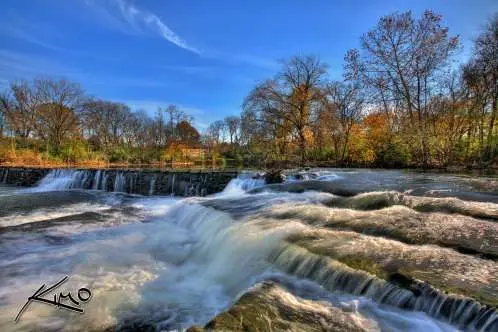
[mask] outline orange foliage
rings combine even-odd
[[[367,115],[363,120],[363,125],[366,131],[366,136],[368,143],[372,149],[378,151],[389,141],[389,137],[387,135],[389,132],[389,122],[387,117],[385,113],[378,112],[374,112]]]

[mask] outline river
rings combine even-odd
[[[0,331],[45,331],[182,330],[193,326],[241,330],[424,331],[498,331],[498,179],[471,176],[378,170],[311,169],[306,171],[288,171],[285,183],[268,185],[246,172],[229,183],[223,192],[205,197],[144,196],[115,192],[74,189],[75,176],[50,174],[33,188],[0,186]],[[26,300],[43,284],[51,285],[69,275],[65,290],[77,290],[83,286],[91,290],[92,296],[80,314],[41,303],[32,303],[16,324],[14,319]]]

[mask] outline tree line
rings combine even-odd
[[[328,73],[328,65],[313,55],[295,56],[282,62],[281,69],[272,77],[257,83],[244,99],[240,116],[228,116],[212,123],[201,134],[193,125],[193,119],[175,105],[160,108],[152,116],[142,110],[132,111],[126,104],[88,97],[78,84],[64,80],[40,78],[29,81],[13,82],[0,98],[0,163],[22,154],[37,158],[69,161],[104,160],[111,162],[151,163],[177,159],[198,159],[201,155],[189,156],[185,151],[198,148],[204,158],[226,158],[248,166],[276,163],[324,164],[337,166],[428,167],[445,167],[453,165],[484,167],[493,165],[497,158],[498,48],[498,13],[488,20],[474,41],[471,57],[464,64],[458,61],[461,49],[458,37],[452,36],[439,15],[427,9],[420,17],[414,17],[412,12],[394,13],[381,18],[374,27],[360,38],[360,47],[345,52],[342,80],[333,80]]]
[[[330,80],[327,71],[328,66],[316,56],[297,56],[283,62],[281,70],[272,77],[257,84],[245,99],[241,116],[241,141],[246,153],[257,159],[309,162],[326,161],[334,165],[343,165],[443,167],[451,165],[487,166],[494,162],[497,155],[496,125],[498,92],[498,14],[488,21],[474,42],[473,53],[468,62],[460,64],[456,61],[461,48],[457,36],[450,35],[448,28],[443,26],[441,16],[427,9],[418,19],[410,12],[392,14],[381,18],[376,26],[362,36],[360,48],[347,51],[344,60],[342,80]]]
[[[0,151],[0,159],[8,160],[9,155],[27,153],[31,157],[76,162],[90,160],[102,160],[112,162],[148,163],[164,160],[168,155],[167,147],[182,145],[193,147],[200,144],[200,134],[193,126],[191,117],[174,105],[158,109],[154,116],[149,116],[144,110],[132,111],[126,104],[98,99],[86,96],[78,84],[63,79],[59,80],[40,78],[30,81],[11,82],[10,88],[0,96],[0,135],[4,147]]]
[[[237,143],[240,121],[237,116],[228,116],[223,120],[215,121],[202,135],[194,126],[192,117],[175,105],[159,108],[152,116],[142,109],[134,111],[123,103],[99,99],[86,95],[79,84],[63,79],[37,78],[30,81],[23,80],[14,82],[0,96],[0,163],[26,163],[30,164],[66,162],[79,163],[100,161],[115,163],[132,163],[137,164],[179,161],[183,162],[201,159],[201,153],[191,153],[196,149],[203,151],[202,158],[221,158],[220,147],[224,146],[225,154],[229,156],[232,149],[226,147]]]

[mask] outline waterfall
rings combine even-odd
[[[149,194],[149,195],[153,195],[154,193],[155,185],[157,177],[155,176],[154,175],[150,181]]]
[[[188,172],[169,173],[165,172],[149,172],[118,170],[97,170],[53,169],[40,180],[37,182],[37,186],[29,190],[36,191],[59,191],[75,189],[98,190],[117,192],[123,192],[144,195],[171,195],[188,196],[212,194],[216,190],[220,190],[236,173],[232,173],[221,177],[216,174],[211,174],[207,175]],[[0,169],[0,183],[6,176],[5,170]],[[9,181],[12,174],[10,172]]]
[[[38,184],[36,190],[41,191],[59,190],[78,189],[92,189],[94,190],[105,189],[105,183],[101,186],[102,171],[85,170],[57,169],[49,172]],[[104,176],[104,183],[106,179],[106,176]]]
[[[329,291],[339,291],[366,297],[382,303],[405,309],[421,311],[435,318],[445,320],[454,325],[466,328],[472,327],[476,330],[483,331],[495,331],[498,327],[498,315],[494,308],[489,307],[469,298],[447,295],[425,283],[415,280],[411,282],[408,289],[403,288],[393,283],[380,279],[365,272],[356,270],[327,257],[317,255],[295,245],[286,244],[270,255],[269,260],[282,270],[296,276],[313,280]]]
[[[38,185],[37,190],[42,191],[57,190],[78,189],[90,189],[86,186],[88,183],[88,179],[89,175],[91,175],[90,171],[80,170],[57,169],[51,171],[40,181]]]
[[[106,171],[103,172],[102,181],[102,190],[107,191],[108,186],[107,185],[108,179],[108,175]]]
[[[99,190],[100,188],[100,184],[101,172],[102,174],[101,170],[98,170],[95,174],[94,178],[93,183],[92,189],[95,190]]]
[[[3,183],[6,184],[7,182],[7,178],[9,169],[7,169],[9,168],[5,169],[5,171],[3,179]]]
[[[227,185],[221,194],[237,195],[251,190],[255,188],[265,186],[265,180],[261,178],[253,178],[249,176],[245,175],[241,175],[241,176],[231,180]]]
[[[498,331],[498,313],[496,308],[498,223],[466,216],[498,216],[498,202],[475,202],[444,198],[403,194],[399,190],[371,191],[351,196],[332,195],[328,192],[337,188],[316,180],[265,186],[261,175],[243,174],[235,180],[235,172],[174,172],[126,169],[90,170],[26,170],[9,168],[8,181],[45,176],[38,188],[86,189],[128,192],[141,195],[116,194],[101,192],[66,191],[37,193],[28,188],[1,187],[0,200],[4,207],[0,212],[0,239],[6,252],[0,259],[6,282],[0,282],[0,292],[15,292],[0,303],[3,312],[16,311],[24,291],[10,287],[17,284],[36,285],[40,275],[47,276],[64,261],[64,267],[78,285],[91,284],[103,308],[85,307],[85,320],[74,320],[71,316],[60,315],[61,323],[55,326],[72,323],[84,324],[75,329],[98,330],[106,320],[133,330],[148,322],[157,330],[187,329],[193,324],[203,326],[221,312],[227,312],[214,322],[233,322],[235,329],[244,318],[243,328],[284,328],[309,331],[322,316],[325,323],[340,330],[351,330],[334,325],[334,321],[361,323],[357,329],[391,331]],[[23,316],[26,326],[42,330],[55,318],[43,315],[46,308],[33,306],[31,315]],[[251,285],[272,280],[280,289],[275,294],[267,287],[253,294]],[[197,193],[205,194],[209,197],[183,199],[169,195],[193,195]],[[61,248],[59,255],[37,255],[33,261],[31,253],[50,252]],[[116,307],[116,286],[130,291],[122,294]],[[348,180],[341,184],[353,192],[356,183]],[[0,324],[9,328],[12,318],[9,313]],[[0,183],[5,177],[6,169],[0,169]],[[246,318],[259,320],[253,324],[245,324]],[[419,186],[439,185],[422,181]],[[234,320],[229,315],[236,312],[240,315]],[[369,173],[357,181],[364,182]]]
[[[136,190],[137,174],[135,173],[128,173],[128,192],[132,193],[137,191]]]
[[[175,175],[177,174],[173,174],[172,179],[171,194],[171,196],[174,196],[175,192],[174,193],[175,179]]]
[[[115,177],[114,186],[114,191],[117,192],[124,192],[125,182],[126,179],[124,173],[120,172],[118,172]]]

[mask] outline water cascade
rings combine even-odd
[[[126,179],[123,173],[119,172],[115,177],[114,186],[114,192],[124,192],[125,185],[125,181]]]
[[[12,185],[32,180],[29,169],[10,170],[1,172],[0,204],[0,330],[26,331],[67,329],[99,331],[122,330],[184,330],[196,325],[201,330],[322,330],[328,327],[356,331],[427,331],[452,332],[460,330],[486,332],[498,331],[498,261],[497,189],[488,181],[427,173],[413,175],[391,171],[310,170],[286,173],[286,183],[266,185],[260,174],[225,172],[185,172],[113,169],[97,170],[44,170],[37,173],[39,183],[32,188]],[[70,275],[69,289],[87,286],[95,295],[85,308],[85,315],[77,315],[34,303],[17,325],[12,323],[12,314],[19,310],[19,304],[43,283],[53,284],[62,275]],[[478,201],[466,200],[470,192]]]
[[[149,193],[150,196],[154,194],[155,185],[157,178],[156,176],[153,176],[150,182]]]
[[[113,170],[86,170],[56,169],[51,171],[39,181],[34,190],[37,191],[46,191],[80,189],[84,189],[108,191],[148,195],[204,196],[213,193],[221,191],[232,178],[236,177],[236,173],[232,172],[162,172]],[[4,178],[8,177],[5,172]]]
[[[365,272],[353,269],[332,259],[314,254],[294,245],[288,244],[283,246],[269,256],[269,260],[286,272],[301,278],[306,278],[315,281],[330,291],[339,291],[367,297],[379,302],[400,308],[424,312],[431,316],[447,321],[456,326],[460,327],[471,328],[477,331],[494,331],[498,329],[498,314],[495,309],[481,304],[469,298],[447,295],[423,282],[411,280],[408,286],[403,279],[403,286],[377,278]]]

